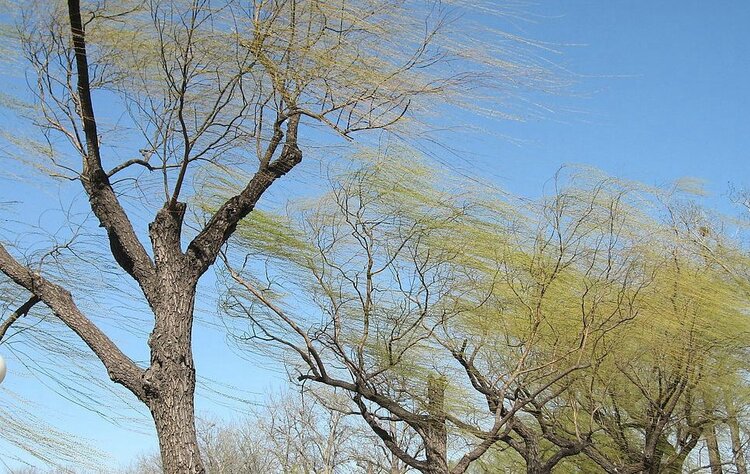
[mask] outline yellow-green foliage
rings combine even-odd
[[[152,155],[152,165],[180,163],[185,157],[253,171],[273,133],[278,114],[302,113],[303,122],[346,136],[359,130],[387,128],[418,135],[434,117],[450,108],[473,109],[490,116],[518,118],[508,99],[523,88],[553,90],[557,85],[541,60],[534,59],[543,49],[533,43],[493,29],[476,18],[505,14],[493,1],[449,2],[434,8],[417,1],[226,0],[202,1],[177,0],[137,1],[110,2],[82,2],[92,89],[98,102],[107,105],[96,110],[104,163],[108,170],[125,160],[138,158],[133,149]],[[7,152],[33,161],[48,174],[74,177],[79,169],[80,138],[75,96],[66,5],[61,1],[22,0],[8,3],[6,11],[14,13],[2,25],[0,48],[14,53],[3,57],[10,65],[3,74],[9,83],[25,88],[24,76],[32,86],[32,95],[20,90],[14,95],[28,99],[29,104],[3,104],[5,110],[45,127],[55,157],[52,162],[48,153],[32,153],[18,146],[29,142],[28,121],[7,132],[7,137],[21,137]],[[156,173],[138,177],[141,186],[162,186]],[[452,21],[463,15],[460,29]],[[192,161],[191,171],[202,162]]]
[[[686,401],[676,409],[684,417],[685,404],[692,403],[694,417],[709,416],[725,393],[746,389],[740,373],[746,362],[747,337],[750,333],[746,284],[726,269],[739,264],[717,258],[740,253],[736,244],[709,225],[710,216],[673,189],[664,191],[607,177],[590,170],[559,177],[551,194],[535,201],[514,198],[488,185],[466,184],[429,166],[419,155],[407,149],[393,149],[386,155],[362,151],[331,179],[332,192],[289,208],[283,217],[264,211],[240,225],[241,249],[254,262],[268,262],[275,298],[313,334],[323,330],[337,341],[352,358],[361,346],[369,371],[384,371],[388,383],[413,396],[413,403],[423,407],[426,382],[433,373],[448,375],[447,409],[458,416],[479,417],[487,409],[447,350],[465,348],[480,371],[498,387],[533,391],[551,382],[550,391],[564,384],[553,380],[563,371],[575,369],[565,380],[569,391],[559,394],[549,415],[570,433],[596,431],[602,415],[616,408],[634,424],[625,435],[638,444],[649,408],[665,385],[684,376]],[[603,452],[620,460],[621,456],[603,434],[599,435]]]

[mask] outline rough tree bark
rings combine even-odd
[[[151,353],[150,365],[143,377],[145,393],[144,401],[151,411],[159,437],[160,451],[165,472],[202,472],[203,468],[199,452],[194,420],[194,396],[196,376],[192,355],[192,325],[197,278],[190,270],[190,262],[180,250],[180,233],[185,206],[177,204],[174,209],[162,208],[149,230],[154,249],[156,268],[156,285],[150,291],[153,295],[149,302],[155,316],[155,327],[148,340]]]

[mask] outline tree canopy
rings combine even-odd
[[[551,195],[536,202],[525,202],[485,185],[468,186],[422,164],[410,150],[396,149],[381,153],[364,153],[347,168],[333,176],[329,194],[292,207],[281,217],[259,212],[241,224],[236,241],[225,256],[229,285],[225,307],[239,341],[272,354],[285,349],[284,363],[298,366],[291,379],[326,386],[349,394],[351,412],[357,413],[403,462],[422,473],[464,472],[473,461],[494,450],[514,451],[531,474],[585,461],[605,472],[682,472],[692,451],[715,424],[726,423],[727,389],[738,402],[747,388],[743,373],[747,360],[747,282],[734,278],[717,254],[739,254],[740,247],[679,189],[658,190],[584,170],[557,176]],[[402,425],[413,435],[401,442],[387,421]],[[242,268],[232,266],[244,254]]]

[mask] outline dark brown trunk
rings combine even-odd
[[[733,458],[735,465],[738,474],[748,474],[745,458],[745,455],[741,440],[740,430],[738,420],[736,414],[734,414],[733,409],[727,421],[730,431],[731,440],[732,446]]]
[[[722,465],[715,426],[711,425],[706,431],[705,437],[708,451],[711,474],[722,474]]]
[[[194,397],[196,378],[192,352],[192,327],[197,278],[191,269],[189,261],[181,251],[179,241],[184,205],[178,203],[174,210],[163,208],[150,228],[158,279],[158,287],[149,301],[155,316],[154,329],[148,340],[151,351],[151,364],[144,377],[147,404],[153,416],[159,441],[164,473],[181,474],[205,473],[205,469],[200,457],[195,426]]]
[[[179,282],[173,281],[174,286],[166,285],[162,287],[166,297],[156,312],[156,321],[155,328],[149,340],[152,352],[151,359],[151,368],[147,371],[145,379],[148,399],[147,403],[153,416],[160,445],[160,449],[164,473],[168,474],[189,473],[205,473],[200,456],[195,427],[194,404],[194,396],[196,377],[192,356],[191,339],[194,291],[189,288],[180,288]]]
[[[546,467],[542,461],[542,457],[539,451],[538,443],[527,443],[526,467],[526,474],[549,474],[551,471],[551,467]]]
[[[194,379],[190,382],[175,376],[169,378],[175,383],[166,389],[171,392],[164,395],[150,404],[151,412],[154,419],[159,441],[163,472],[169,474],[187,473],[194,474],[205,472],[199,452],[195,427],[193,397]]]
[[[551,471],[545,468],[538,463],[534,462],[527,462],[526,471],[527,474],[549,474]]]
[[[431,474],[449,474],[447,458],[447,432],[445,412],[445,398],[446,380],[441,377],[434,377],[430,376],[428,380],[428,408],[429,420],[426,431],[425,448],[425,452],[427,464],[427,471]]]

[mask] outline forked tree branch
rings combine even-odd
[[[395,438],[389,432],[382,428],[377,421],[375,416],[368,410],[359,393],[355,393],[352,398],[359,408],[361,416],[367,423],[373,431],[383,442],[391,453],[407,465],[416,469],[423,470],[427,468],[427,461],[419,460],[412,456],[405,450],[401,448]]]
[[[202,275],[214,262],[218,256],[221,248],[234,232],[238,223],[252,211],[260,198],[274,181],[290,171],[302,161],[302,153],[297,144],[297,132],[301,114],[296,113],[287,118],[287,129],[284,144],[278,158],[265,164],[263,162],[259,168],[242,191],[229,199],[217,210],[203,229],[188,246],[187,255],[192,259],[195,277]],[[273,156],[275,149],[268,149],[268,157]],[[277,147],[281,142],[280,138],[276,143],[272,142],[271,146]]]
[[[92,102],[84,28],[82,22],[79,0],[68,0],[68,6],[72,38],[76,65],[78,98],[80,103],[81,117],[86,144],[81,181],[89,199],[92,210],[102,226],[107,232],[113,256],[119,265],[138,282],[145,292],[148,292],[148,283],[154,275],[154,265],[142,244],[136,235],[131,222],[118,200],[107,175],[102,166],[97,128]]]

